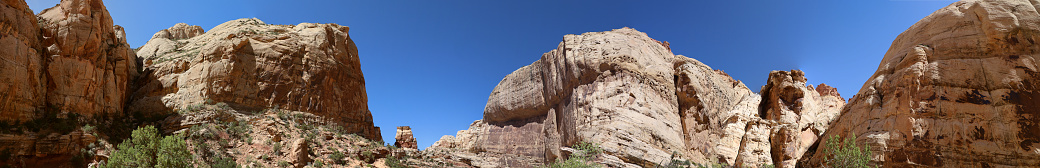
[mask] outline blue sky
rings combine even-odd
[[[115,23],[124,27],[131,47],[141,46],[156,32],[181,22],[201,26],[207,30],[226,21],[241,18],[258,18],[270,24],[295,24],[303,22],[334,23],[351,27],[350,35],[358,46],[369,99],[369,106],[386,142],[393,143],[396,126],[411,126],[421,148],[425,148],[444,135],[453,135],[481,117],[484,106],[493,88],[505,75],[540,58],[541,54],[556,48],[564,35],[632,27],[658,40],[670,42],[673,53],[697,59],[716,69],[721,69],[757,92],[767,78],[769,71],[799,69],[805,71],[810,84],[826,83],[838,88],[841,95],[849,99],[875,71],[894,38],[920,19],[955,1],[943,0],[906,0],[898,1],[868,0],[848,1],[844,0],[744,1],[737,3],[730,1],[561,1],[532,0],[524,1],[394,1],[312,0],[290,1],[260,0],[194,0],[160,1],[111,0],[105,3]],[[35,13],[56,5],[59,0],[27,0]]]

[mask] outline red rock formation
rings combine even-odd
[[[395,136],[395,140],[396,140],[394,144],[396,147],[402,148],[406,148],[417,149],[417,142],[415,138],[414,138],[410,127],[408,126],[399,126],[398,128],[397,126],[397,131]]]
[[[99,113],[121,113],[126,103],[129,91],[129,81],[137,75],[136,56],[126,42],[124,33],[121,27],[113,25],[112,19],[101,0],[65,0],[56,6],[42,11],[39,15],[39,22],[41,27],[42,45],[46,47],[43,53],[46,61],[47,87],[47,104],[64,111],[83,114],[89,116]]]

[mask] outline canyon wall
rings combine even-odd
[[[966,0],[954,3],[931,14],[909,28],[898,36],[882,59],[877,71],[871,76],[843,110],[842,114],[824,136],[856,137],[858,144],[871,147],[873,161],[883,166],[902,167],[1026,167],[1040,165],[1040,83],[1037,60],[1040,56],[1040,17],[1037,11],[1038,1],[1014,0]],[[824,163],[825,152],[816,151],[811,158],[806,159],[806,166],[817,166]]]
[[[669,162],[673,155],[699,163],[711,162],[755,166],[763,164],[784,164],[791,168],[801,155],[834,118],[845,101],[835,94],[820,94],[807,84],[801,71],[775,71],[769,76],[771,84],[762,90],[775,96],[760,96],[726,74],[688,57],[672,54],[667,44],[650,38],[645,34],[629,27],[605,32],[594,32],[577,35],[566,35],[558,48],[542,55],[541,59],[506,76],[492,92],[484,112],[484,118],[473,123],[469,129],[460,131],[456,136],[444,136],[427,150],[448,151],[478,167],[518,167],[535,166],[565,158],[568,152],[562,149],[582,141],[598,143],[605,151],[598,162],[612,166],[628,167],[637,166],[650,167]],[[764,118],[759,115],[780,116]]]

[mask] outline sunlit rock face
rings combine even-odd
[[[206,32],[199,27],[179,24],[156,33],[150,41],[136,51],[143,60],[145,76],[138,82],[140,89],[134,93],[133,102],[128,109],[132,111],[173,111],[209,101],[226,103],[235,108],[256,111],[266,108],[275,108],[312,113],[342,125],[347,132],[356,133],[370,139],[381,139],[378,127],[374,127],[371,113],[368,109],[364,78],[361,71],[357,48],[348,35],[349,28],[335,24],[302,23],[297,25],[271,25],[256,19],[239,19],[226,22]]]
[[[874,162],[884,166],[901,167],[919,166],[934,167],[1030,167],[1040,165],[1040,77],[1037,61],[1040,53],[1040,16],[1037,12],[1037,2],[1021,0],[967,0],[954,3],[931,14],[912,26],[896,38],[882,60],[876,73],[866,81],[857,95],[852,98],[843,113],[823,137],[837,136],[846,137],[855,135],[860,145],[871,146]],[[825,153],[817,151],[806,162],[810,167],[822,164]]]
[[[473,123],[469,129],[460,131],[456,136],[444,136],[427,150],[447,151],[456,157],[470,160],[474,167],[514,167],[535,166],[565,158],[570,153],[560,149],[584,141],[598,143],[606,152],[595,160],[601,164],[619,167],[651,167],[668,162],[674,157],[701,163],[715,162],[736,165],[757,166],[776,162],[793,163],[801,156],[793,153],[806,150],[836,116],[844,101],[836,95],[821,96],[812,86],[808,86],[801,71],[781,71],[787,76],[773,75],[769,76],[778,89],[764,91],[778,95],[765,100],[739,81],[694,59],[671,53],[668,43],[657,41],[629,27],[603,32],[594,32],[577,35],[566,35],[558,48],[543,54],[541,59],[521,68],[506,76],[490,94],[483,119]],[[779,145],[772,143],[773,135],[782,128],[788,128],[796,132]],[[792,152],[774,162],[774,147]],[[793,120],[783,121],[779,118],[762,118],[759,113],[783,115]],[[770,104],[770,110],[760,110],[762,103]],[[797,94],[795,99],[781,96]],[[784,105],[782,101],[799,102]],[[794,112],[788,108],[800,108]]]

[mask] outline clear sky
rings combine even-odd
[[[880,61],[894,38],[920,19],[955,1],[945,0],[853,0],[673,1],[555,1],[541,0],[507,1],[488,0],[442,1],[303,0],[295,1],[260,0],[188,0],[166,1],[110,0],[105,3],[115,23],[125,28],[130,46],[142,46],[155,32],[181,22],[201,26],[207,30],[226,21],[241,18],[258,18],[269,24],[295,24],[303,22],[334,23],[351,27],[350,35],[358,46],[370,104],[376,126],[382,127],[383,140],[392,143],[397,126],[411,126],[421,148],[427,147],[444,135],[453,135],[481,117],[486,101],[492,90],[505,75],[540,58],[541,54],[556,48],[563,35],[631,27],[648,34],[651,38],[670,42],[673,53],[697,59],[716,69],[721,69],[757,92],[767,78],[769,71],[799,69],[805,71],[810,84],[826,83],[837,88],[843,97],[850,98],[876,70]],[[56,5],[59,0],[27,0],[35,13]]]

